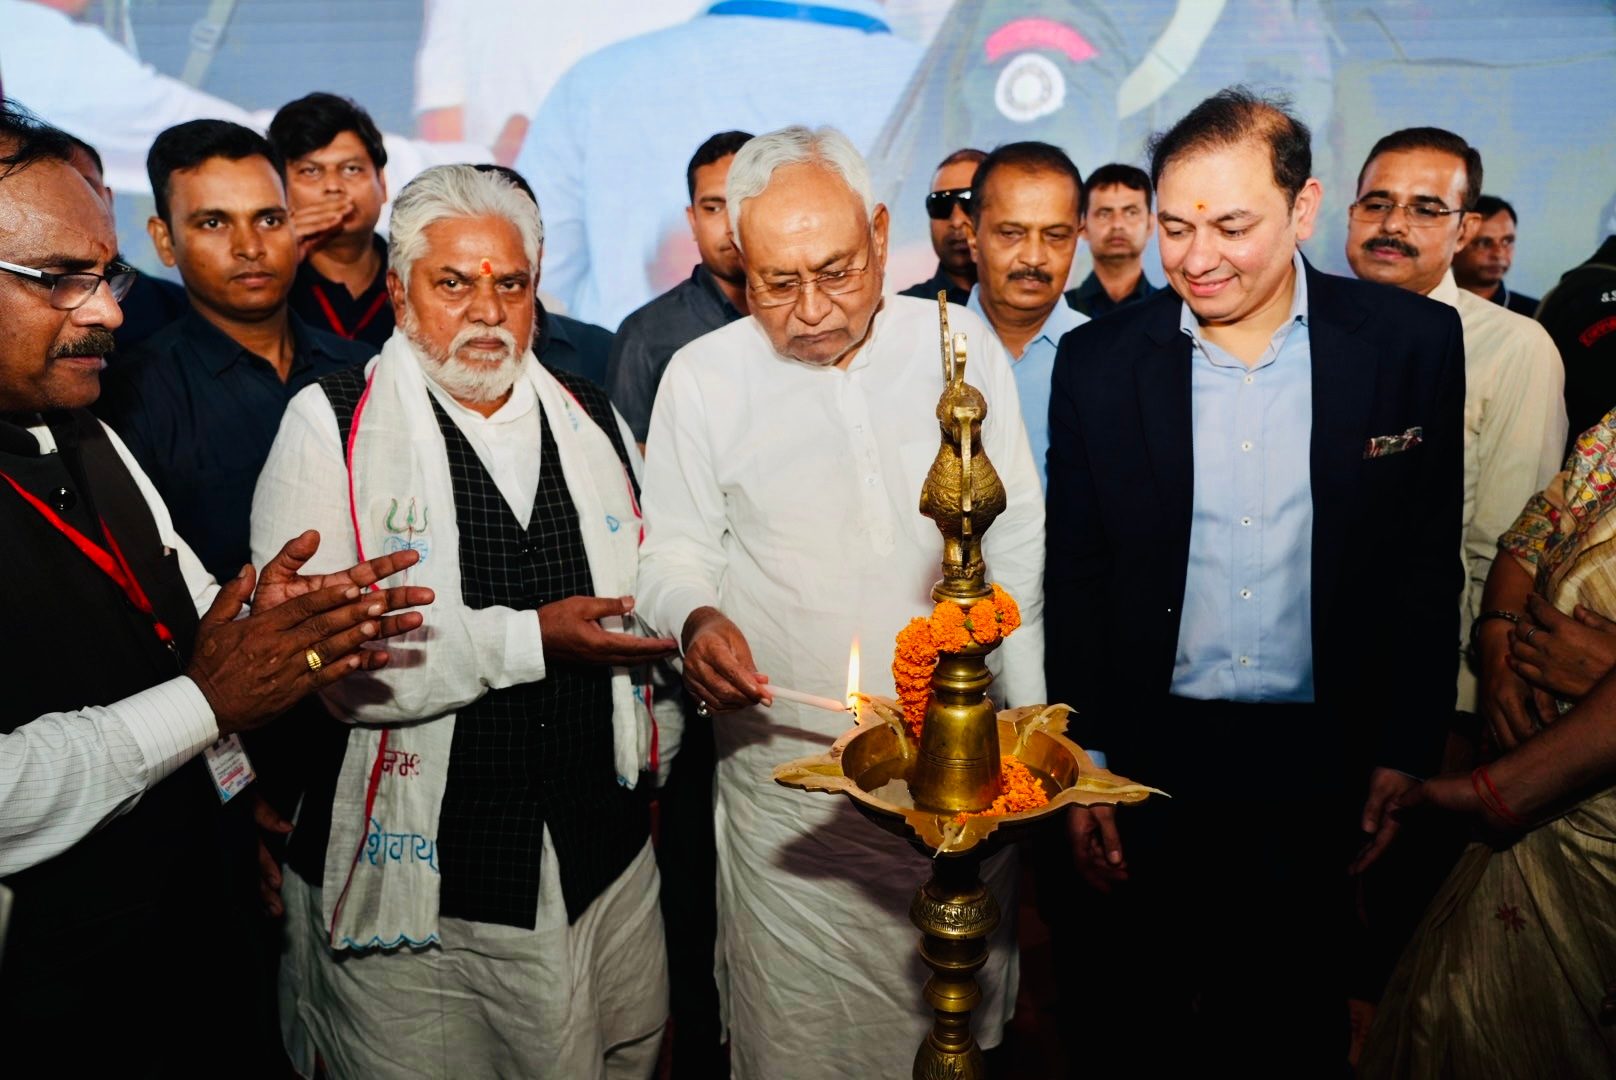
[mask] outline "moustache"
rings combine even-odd
[[[1052,276],[1047,272],[1035,267],[1026,267],[1011,272],[1008,277],[1010,281],[1023,280],[1032,280],[1044,284],[1052,283]]]
[[[453,338],[447,353],[452,357],[457,356],[461,348],[480,338],[496,338],[502,343],[507,359],[520,353],[514,334],[502,327],[492,327],[472,326],[461,331]]]
[[[48,360],[66,357],[104,356],[114,351],[117,345],[112,332],[102,329],[92,329],[78,339],[51,347],[47,355]]]
[[[1419,250],[1410,244],[1394,237],[1377,236],[1367,241],[1361,246],[1364,251],[1391,250],[1412,258],[1419,256]]]

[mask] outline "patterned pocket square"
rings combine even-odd
[[[1365,459],[1379,458],[1407,451],[1423,443],[1423,427],[1417,426],[1408,428],[1402,435],[1387,435],[1373,437],[1367,440],[1363,455]]]

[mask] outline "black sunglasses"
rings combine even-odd
[[[935,191],[928,194],[926,198],[926,210],[929,218],[938,221],[946,220],[951,217],[956,204],[960,204],[968,212],[973,189],[967,187]]]

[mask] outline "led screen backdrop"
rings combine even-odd
[[[1234,81],[1288,93],[1315,133],[1315,169],[1326,189],[1326,210],[1307,254],[1322,267],[1342,271],[1345,215],[1358,165],[1375,138],[1398,127],[1430,123],[1460,132],[1484,153],[1488,191],[1511,200],[1520,212],[1520,245],[1511,285],[1536,295],[1616,226],[1616,6],[1606,0],[956,0],[826,0],[814,5],[760,0],[235,0],[125,0],[83,3],[0,0],[0,82],[5,92],[101,148],[116,189],[126,254],[147,262],[143,158],[152,136],[165,125],[206,114],[263,125],[278,104],[316,88],[355,96],[389,133],[392,186],[433,161],[497,158],[517,163],[540,193],[548,232],[542,286],[578,316],[608,325],[687,274],[695,256],[684,221],[684,165],[697,143],[719,129],[760,131],[794,122],[837,124],[868,151],[880,194],[893,208],[896,241],[888,284],[899,288],[932,272],[922,201],[934,164],[953,148],[1034,137],[1063,145],[1085,173],[1110,160],[1143,163],[1145,139],[1207,94]]]

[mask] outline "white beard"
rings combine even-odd
[[[441,355],[424,341],[419,332],[419,322],[413,311],[407,309],[402,328],[426,374],[456,400],[465,403],[486,403],[500,400],[510,392],[520,372],[524,351],[518,348],[514,335],[502,327],[467,327],[458,334]],[[470,349],[467,353],[468,359],[462,359],[462,349],[471,339],[496,336],[502,343],[501,349],[493,353]]]

